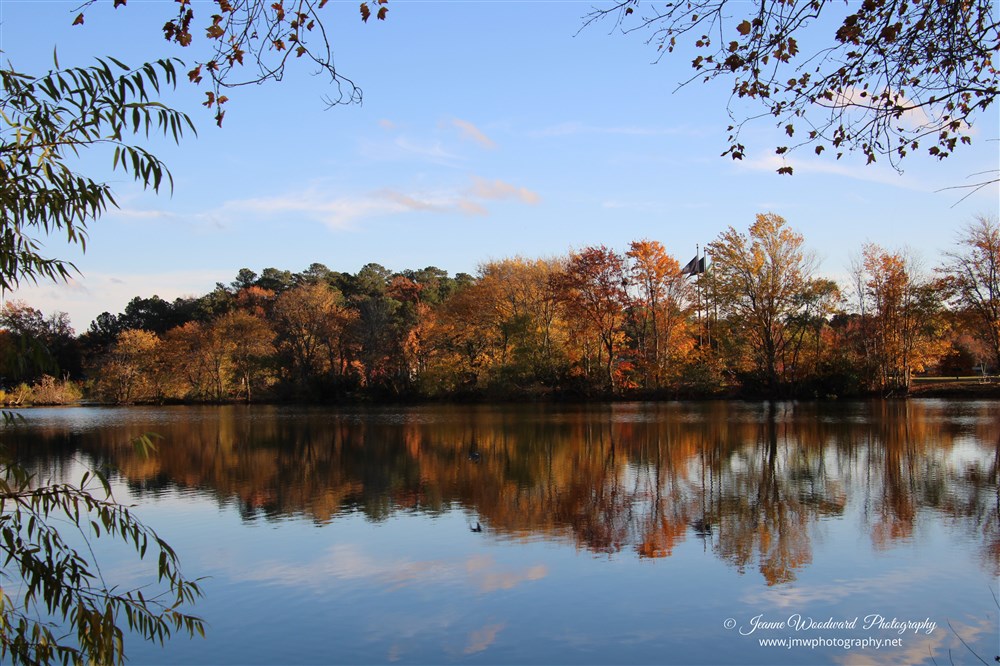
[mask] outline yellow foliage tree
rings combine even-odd
[[[99,392],[115,403],[122,404],[153,400],[162,397],[160,378],[160,339],[153,333],[139,329],[131,329],[123,332],[109,354],[99,366],[97,383]]]
[[[712,259],[713,286],[718,307],[730,320],[730,329],[751,359],[760,379],[769,390],[776,390],[787,376],[786,354],[790,351],[791,333],[788,320],[803,308],[801,296],[812,274],[815,260],[804,248],[804,237],[790,228],[782,217],[772,213],[758,214],[747,236],[730,227],[707,247]]]

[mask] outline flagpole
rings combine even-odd
[[[706,336],[708,347],[711,350],[711,327],[713,322],[712,315],[712,300],[711,285],[706,297],[705,309],[706,311]],[[707,271],[707,253],[704,258],[700,260],[699,267],[703,267],[702,275]]]
[[[703,346],[704,341],[703,334],[703,326],[701,314],[701,302],[702,298],[701,289],[701,282],[698,271],[700,256],[700,246],[696,243],[696,251],[694,268],[693,272],[696,280],[696,316],[698,324],[699,336],[699,347]]]

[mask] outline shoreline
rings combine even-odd
[[[464,405],[541,403],[546,404],[608,404],[630,402],[699,402],[723,400],[745,402],[785,401],[808,402],[833,402],[859,400],[953,399],[957,400],[1000,399],[1000,382],[986,382],[963,380],[936,380],[928,382],[917,382],[907,394],[897,395],[862,394],[845,396],[806,396],[800,395],[772,396],[732,393],[655,395],[638,393],[627,395],[515,395],[507,396],[471,395],[436,398],[402,397],[391,399],[345,396],[330,401],[264,400],[247,403],[241,400],[214,402],[185,401],[145,402],[118,404],[86,400],[66,403],[14,405],[0,406],[0,409],[26,409],[38,407],[188,406],[267,405],[294,406],[368,406],[372,407],[410,405],[458,404]]]

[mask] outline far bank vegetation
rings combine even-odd
[[[63,312],[47,317],[23,302],[8,302],[0,314],[0,401],[10,405],[72,403],[84,399],[117,404],[184,402],[584,398],[660,398],[729,395],[792,397],[907,394],[916,374],[984,375],[1000,365],[1000,229],[996,220],[980,218],[967,225],[936,268],[928,270],[905,251],[868,244],[858,250],[847,285],[816,275],[815,259],[802,236],[777,215],[761,213],[746,231],[729,228],[684,266],[657,240],[637,240],[622,251],[602,246],[586,247],[555,258],[514,257],[482,263],[475,275],[449,273],[434,267],[396,272],[371,262],[352,275],[315,263],[299,273],[267,267],[259,274],[247,268],[206,295],[169,301],[136,296],[121,314],[103,313],[78,337]]]

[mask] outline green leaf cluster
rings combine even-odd
[[[17,462],[0,461],[0,634],[0,656],[25,664],[124,664],[124,628],[148,640],[162,643],[175,632],[204,635],[204,621],[180,610],[202,594],[198,581],[187,579],[181,571],[176,553],[154,530],[140,521],[128,508],[115,500],[107,476],[95,471],[85,473],[79,483],[38,483],[36,478]],[[99,538],[117,540],[132,548],[140,559],[154,556],[160,589],[151,594],[141,588],[122,590],[107,584],[90,548],[90,540]],[[156,449],[148,435],[136,440],[137,451],[144,454]],[[75,547],[64,534],[78,531],[86,547]],[[15,425],[13,415],[3,414],[7,427]]]
[[[16,288],[21,281],[67,280],[76,269],[71,262],[42,255],[42,239],[60,232],[69,243],[85,248],[87,223],[116,204],[109,185],[79,172],[75,167],[84,151],[102,146],[112,149],[112,170],[120,169],[145,187],[157,191],[173,181],[165,164],[141,145],[127,140],[131,137],[149,137],[154,132],[178,142],[186,130],[195,131],[189,116],[157,101],[162,86],[176,86],[178,60],[162,59],[133,69],[115,58],[99,59],[92,66],[61,68],[54,56],[54,69],[40,76],[18,71],[10,64],[0,69],[0,292]]]

